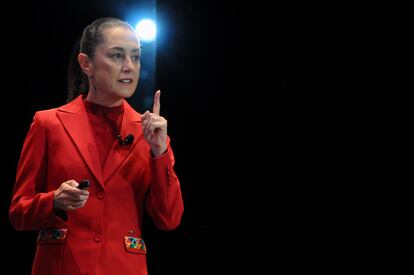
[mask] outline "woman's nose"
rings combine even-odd
[[[130,57],[126,57],[125,60],[124,64],[123,65],[123,71],[129,71],[133,69],[134,65],[132,59]]]

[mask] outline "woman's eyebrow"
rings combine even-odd
[[[117,47],[116,45],[116,47],[112,47],[111,50],[116,50],[124,52],[125,50],[125,49],[121,47]],[[137,53],[141,52],[140,48],[134,48],[130,51],[135,52],[139,52]]]

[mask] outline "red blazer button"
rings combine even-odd
[[[104,199],[105,195],[104,192],[97,192],[97,198],[100,200]]]
[[[102,238],[101,234],[95,234],[94,239],[96,242],[101,242]]]

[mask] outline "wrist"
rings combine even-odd
[[[163,154],[167,151],[167,147],[165,146],[154,146],[152,147],[151,148],[151,154],[153,157],[157,157]]]

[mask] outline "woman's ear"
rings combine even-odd
[[[78,56],[78,61],[83,72],[89,77],[93,77],[93,65],[90,59],[87,55],[83,53],[79,53]]]

